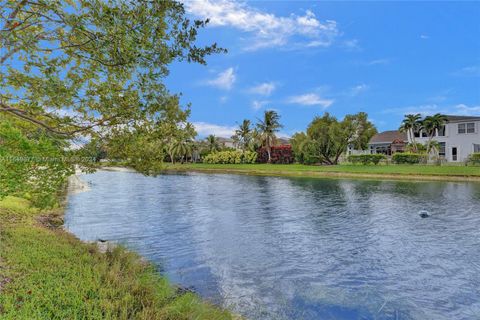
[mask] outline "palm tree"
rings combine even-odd
[[[407,133],[408,141],[411,142],[413,148],[413,152],[417,152],[417,146],[415,138],[415,134],[421,127],[421,115],[419,114],[407,114],[409,115],[405,115],[405,117],[399,129],[401,132],[405,132]]]
[[[243,151],[245,151],[249,144],[252,137],[251,121],[247,119],[244,119],[242,123],[236,131],[235,130],[235,135],[232,137],[234,141],[238,141],[238,143],[241,147]]]
[[[432,140],[438,130],[439,130],[446,124],[448,120],[446,116],[439,113],[436,114],[432,116],[428,116],[422,121],[422,125],[423,129],[428,133],[429,139],[427,143],[427,153],[430,153],[431,149]]]
[[[173,156],[172,161],[173,164],[174,162],[174,158],[177,156],[181,156],[181,162],[183,163],[185,157],[185,161],[188,157],[188,156],[192,154],[192,146],[191,141],[178,139],[173,141],[169,148],[169,153]]]
[[[220,150],[220,145],[217,138],[216,139],[215,135],[208,135],[206,139],[207,148],[209,152],[212,152]]]
[[[266,149],[268,154],[268,162],[271,163],[271,148],[275,143],[276,137],[275,133],[279,131],[279,129],[283,127],[279,122],[280,116],[276,111],[272,110],[268,110],[264,112],[264,116],[263,121],[259,119],[259,123],[257,123],[257,128],[259,132],[259,137],[262,144]]]

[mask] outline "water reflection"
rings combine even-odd
[[[195,174],[172,175],[150,178],[131,173],[100,172],[86,177],[92,184],[92,192],[71,195],[66,217],[66,226],[81,238],[87,240],[104,238],[124,243],[154,261],[175,282],[194,288],[203,296],[217,303],[227,306],[251,319],[392,319],[476,319],[480,312],[480,241],[478,235],[480,224],[480,184],[469,183],[403,182],[307,179]],[[419,210],[427,210],[433,214],[429,219],[421,219],[418,215]]]

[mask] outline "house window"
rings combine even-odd
[[[421,131],[421,136],[425,138],[429,136],[428,135],[426,131],[424,130]]]
[[[457,161],[458,157],[458,151],[457,147],[452,147],[452,159],[453,161]]]
[[[441,126],[438,131],[438,136],[445,136],[446,132],[446,126]]]
[[[439,145],[439,156],[441,156],[445,157],[446,153],[446,143],[444,142],[440,142]]]
[[[473,133],[475,133],[475,123],[465,123],[461,124],[458,124],[458,134]]]
[[[480,144],[474,144],[474,153],[480,153]]]

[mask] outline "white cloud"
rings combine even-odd
[[[480,65],[471,65],[473,66],[468,66],[454,72],[454,75],[461,76],[480,76]]]
[[[248,5],[244,1],[224,0],[203,0],[193,1],[183,0],[187,12],[201,19],[210,19],[210,26],[227,26],[235,28],[243,32],[251,34],[253,39],[248,39],[248,43],[247,50],[254,50],[262,48],[284,46],[289,43],[292,38],[297,37],[302,38],[300,42],[304,45],[329,47],[332,44],[336,36],[340,34],[335,21],[329,20],[322,22],[318,20],[312,11],[307,10],[304,15],[300,16],[294,14],[284,17],[279,17],[274,14],[261,11]]]
[[[428,35],[422,34],[421,33],[420,38],[425,40],[430,38]]]
[[[399,108],[394,108],[386,109],[381,113],[386,114],[394,114],[399,115],[414,114],[419,113],[423,116],[432,115],[438,113],[450,115],[458,115],[475,116],[480,115],[480,105],[476,106],[468,106],[464,104],[460,104],[447,106],[440,106],[436,104],[427,104],[425,105],[411,106]]]
[[[252,102],[252,106],[253,110],[257,111],[258,110],[262,108],[270,102],[268,101],[263,100],[265,101],[263,101],[255,100]]]
[[[350,87],[349,94],[351,96],[356,96],[368,90],[369,88],[369,86],[365,84],[360,84],[355,86],[351,88]]]
[[[390,60],[385,58],[381,59],[377,59],[366,62],[368,63],[365,64],[371,66],[376,65],[385,65],[390,63]]]
[[[351,50],[360,50],[361,48],[358,39],[351,39],[349,40],[343,41],[343,43],[342,43],[345,48]]]
[[[325,99],[314,93],[306,93],[308,94],[299,95],[290,97],[287,101],[288,103],[297,104],[308,106],[320,106],[323,108],[327,108],[333,104],[334,100],[332,99]]]
[[[255,94],[267,96],[271,95],[271,94],[276,88],[276,87],[275,83],[271,82],[264,82],[266,83],[262,83],[249,89],[249,92]]]
[[[216,78],[211,80],[209,80],[206,82],[208,85],[216,87],[220,89],[226,90],[230,90],[233,86],[236,80],[235,70],[231,67],[218,74]]]
[[[468,106],[464,104],[459,104],[455,106],[456,111],[457,109],[458,114],[465,115],[472,115],[477,116],[475,115],[480,115],[480,105],[476,106]]]
[[[194,126],[196,131],[199,136],[204,137],[209,135],[212,134],[218,137],[224,137],[228,138],[232,136],[234,133],[236,129],[236,127],[232,126],[225,126],[214,124],[203,122],[192,122],[193,126]]]

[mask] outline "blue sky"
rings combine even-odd
[[[341,2],[200,0],[183,2],[191,18],[211,18],[210,26],[200,32],[199,44],[215,42],[229,50],[228,54],[209,57],[207,66],[179,63],[173,64],[167,83],[172,92],[182,92],[182,103],[192,103],[191,121],[195,124],[200,137],[212,133],[218,136],[229,136],[236,125],[246,118],[255,121],[267,108],[279,111],[284,127],[280,135],[286,136],[304,130],[313,117],[327,111],[340,118],[347,114],[366,111],[379,130],[397,129],[405,113],[436,113],[480,115],[480,2]]]

